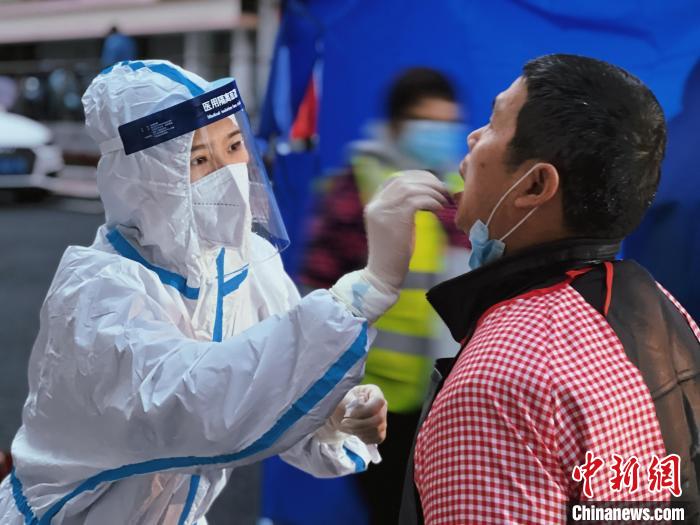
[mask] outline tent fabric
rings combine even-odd
[[[359,490],[352,477],[329,479],[318,479],[287,464],[275,457],[264,461],[262,474],[263,484],[263,516],[278,525],[367,525],[368,515]]]
[[[388,85],[401,70],[414,65],[427,65],[444,71],[455,80],[463,101],[470,106],[470,123],[477,127],[487,120],[493,98],[516,78],[527,60],[543,54],[558,52],[589,55],[616,63],[638,76],[653,89],[670,119],[679,112],[685,79],[700,54],[700,11],[693,0],[653,2],[639,0],[558,2],[554,0],[443,0],[437,3],[418,0],[386,0],[379,2],[356,0],[297,0],[292,15],[298,27],[304,24],[314,32],[288,43],[292,57],[305,66],[297,73],[308,78],[310,67],[297,53],[305,57],[318,53],[317,38],[322,42],[324,69],[319,131],[320,137],[320,165],[324,173],[344,162],[344,145],[357,137],[368,118],[380,117]],[[296,105],[301,100],[306,82],[294,89]],[[307,7],[301,16],[300,5]]]

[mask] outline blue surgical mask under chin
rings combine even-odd
[[[470,270],[474,270],[480,267],[490,263],[502,257],[505,250],[505,245],[504,240],[526,221],[538,208],[534,208],[523,217],[518,223],[499,239],[490,239],[488,227],[496,211],[507,195],[531,173],[537,165],[535,165],[529,170],[508,189],[502,196],[494,207],[486,223],[477,219],[470,229],[469,238],[472,249],[469,260],[469,264]]]
[[[399,150],[419,163],[420,167],[438,170],[442,168],[451,168],[457,165],[466,153],[466,137],[469,131],[467,127],[461,123],[431,120],[407,120],[402,126],[397,143]]]
[[[505,248],[505,243],[498,239],[489,239],[489,235],[488,226],[478,218],[471,228],[469,234],[469,238],[472,249],[469,261],[469,267],[472,270],[485,265],[499,258],[503,255]]]

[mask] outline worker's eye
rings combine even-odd
[[[238,140],[231,143],[228,148],[229,152],[236,152],[240,150],[243,146],[243,144],[242,140]]]
[[[208,158],[204,155],[200,155],[193,157],[191,160],[191,166],[198,166],[204,164],[208,162]]]

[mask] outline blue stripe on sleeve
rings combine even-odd
[[[328,395],[352,367],[366,354],[367,340],[367,324],[363,323],[360,333],[352,344],[341,356],[282,416],[266,433],[249,446],[235,453],[209,457],[199,457],[193,456],[157,459],[135,464],[128,465],[102,472],[82,482],[78,487],[62,498],[47,511],[37,523],[41,525],[49,525],[53,517],[64,507],[66,503],[84,492],[91,491],[101,484],[112,482],[132,476],[179,468],[185,468],[204,465],[215,465],[229,463],[249,457],[269,448],[290,428]],[[19,506],[21,499],[16,495],[15,500]]]

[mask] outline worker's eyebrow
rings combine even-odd
[[[241,130],[240,129],[236,129],[228,134],[225,138],[229,139],[241,134]],[[197,144],[192,146],[191,151],[192,152],[197,151],[195,150],[205,149],[207,145],[203,144]]]

